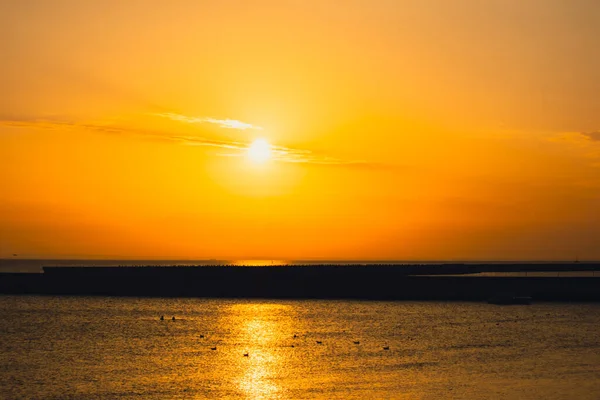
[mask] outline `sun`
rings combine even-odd
[[[256,163],[263,163],[271,159],[271,145],[264,139],[260,138],[253,141],[248,148],[247,152],[248,158],[252,161]]]

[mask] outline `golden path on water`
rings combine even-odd
[[[280,398],[283,394],[284,389],[279,385],[281,373],[285,371],[286,365],[290,360],[291,341],[295,333],[300,329],[298,320],[294,318],[295,312],[293,306],[283,304],[261,303],[244,303],[232,305],[227,312],[224,323],[232,328],[231,341],[236,344],[235,348],[239,349],[236,353],[231,355],[231,360],[234,364],[232,380],[235,386],[249,399]]]

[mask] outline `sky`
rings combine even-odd
[[[0,257],[79,258],[136,258],[453,260],[600,260],[600,3],[595,0],[388,0],[124,1],[0,0]]]

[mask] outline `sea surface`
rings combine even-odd
[[[249,399],[600,399],[600,304],[535,303],[528,306],[499,306],[480,303],[441,302],[295,301],[253,300],[39,296],[0,296],[0,399],[199,399],[216,398]]]

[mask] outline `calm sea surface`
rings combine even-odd
[[[498,306],[476,303],[321,301],[284,301],[80,297],[0,296],[0,399],[202,399],[206,398],[297,399],[600,399],[600,305],[541,303],[528,306]]]

